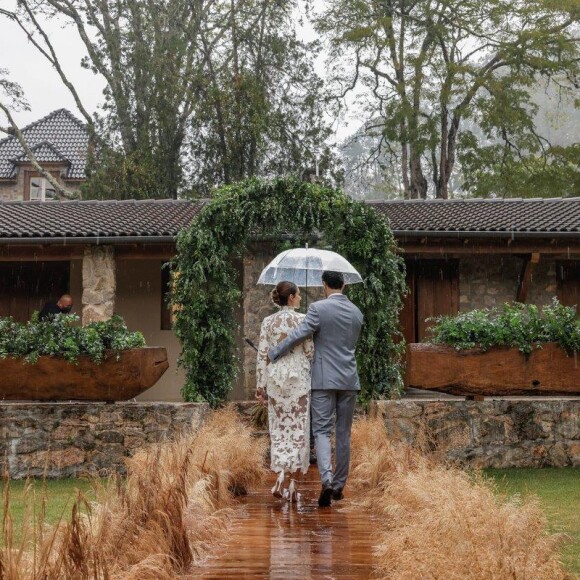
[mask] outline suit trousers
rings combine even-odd
[[[351,429],[358,391],[354,390],[312,389],[311,397],[312,428],[315,442],[317,461],[322,485],[330,485],[335,489],[341,489],[345,486],[349,470]],[[336,427],[335,469],[333,475],[332,462],[331,437],[333,427]]]

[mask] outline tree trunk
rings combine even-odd
[[[409,168],[410,172],[409,199],[426,199],[428,184],[426,179],[424,176],[421,164],[421,158],[411,145],[410,151]]]

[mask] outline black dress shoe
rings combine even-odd
[[[339,501],[343,499],[344,499],[343,491],[341,487],[340,489],[334,489],[332,492],[332,500],[335,501]]]
[[[319,507],[329,507],[331,504],[331,499],[333,494],[333,490],[331,486],[323,485],[321,491],[318,501]]]

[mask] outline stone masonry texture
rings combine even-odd
[[[449,460],[474,468],[498,468],[580,467],[580,399],[560,399],[556,400],[523,398],[479,401],[451,400],[446,401],[406,400],[376,401],[372,403],[371,415],[382,417],[390,437],[412,444],[426,441],[444,451]]]
[[[476,309],[500,307],[507,302],[513,302],[516,298],[523,262],[521,258],[510,256],[494,256],[482,256],[462,258],[459,263],[459,311],[464,312]],[[528,296],[526,302],[540,306],[550,304],[557,292],[556,269],[555,260],[542,257],[540,263],[534,268]]]
[[[0,470],[14,479],[45,476],[51,478],[76,477],[84,474],[103,475],[115,472],[125,474],[125,458],[132,456],[136,450],[174,436],[181,432],[198,430],[210,411],[206,403],[168,403],[124,402],[111,404],[101,403],[3,403],[0,407]]]
[[[87,246],[83,257],[82,274],[83,285],[82,302],[82,321],[83,325],[90,322],[107,320],[114,314],[116,290],[115,259],[113,246]]]

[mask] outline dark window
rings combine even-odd
[[[70,272],[70,261],[40,261],[38,262],[20,262],[16,263],[6,262],[0,263],[0,317],[11,316],[16,320],[22,322],[28,321],[34,311],[39,311],[47,301],[56,301],[63,294],[69,292]],[[75,306],[73,306],[73,314],[75,311]]]
[[[55,189],[45,177],[31,177],[29,186],[30,200],[35,200],[42,201],[53,200],[57,198]]]
[[[576,306],[576,312],[580,315],[580,261],[569,260],[557,263],[557,296],[560,303],[566,306]]]
[[[161,274],[161,330],[172,330],[172,310],[170,305],[168,305],[168,294],[171,289],[170,271],[168,267],[163,267],[162,263]]]

